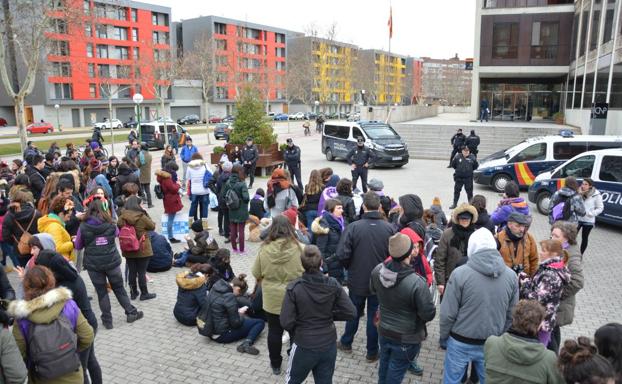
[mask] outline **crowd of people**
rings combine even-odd
[[[152,156],[133,138],[126,156],[103,158],[97,142],[81,154],[70,145],[65,156],[54,146],[44,156],[31,142],[22,159],[0,164],[0,213],[4,269],[0,269],[1,323],[2,373],[5,382],[30,382],[102,383],[102,374],[93,346],[99,323],[107,330],[114,328],[109,292],[113,292],[130,324],[144,317],[134,303],[157,298],[148,288],[148,272],[184,268],[174,275],[178,290],[172,314],[180,324],[196,328],[199,334],[221,345],[238,342],[237,352],[258,356],[256,342],[267,325],[268,362],[275,376],[282,374],[283,346],[289,339],[286,383],[303,383],[310,374],[317,383],[332,383],[338,353],[351,354],[361,319],[364,315],[366,362],[378,362],[378,383],[401,383],[407,373],[423,376],[419,358],[423,342],[437,343],[444,351],[443,383],[622,383],[622,324],[612,323],[600,327],[592,337],[561,341],[561,328],[573,322],[577,293],[584,287],[583,258],[595,217],[602,211],[602,197],[588,178],[580,186],[572,176],[565,179],[565,186],[550,199],[550,237],[538,241],[530,231],[532,216],[515,183],[510,182],[495,209],[488,213],[486,197],[469,192],[469,204],[455,200],[448,220],[437,197],[427,209],[417,194],[391,196],[380,179],[367,180],[368,153],[355,149],[351,159],[353,180],[337,176],[330,167],[311,171],[307,185],[301,183],[300,150],[288,139],[287,169],[275,168],[265,186],[251,192],[258,153],[250,137],[238,156],[225,157],[212,170],[187,135],[180,150],[167,146],[158,169],[152,173]],[[147,210],[161,199],[167,219],[162,237],[156,231],[156,223]],[[187,233],[180,233],[174,223],[183,208],[184,193],[190,202]],[[101,323],[91,305],[81,270],[85,269],[97,296]],[[244,273],[232,269],[231,257],[252,257],[252,268]],[[451,160],[455,169],[474,161],[468,149]],[[429,341],[428,323],[439,317],[439,340]],[[206,222],[210,210],[218,210],[218,238]],[[258,253],[248,256],[246,241],[260,242]],[[6,275],[16,270],[20,284],[14,291]],[[185,239],[184,250],[173,255],[171,244],[181,243]],[[345,321],[344,333],[338,337],[335,321]],[[249,287],[246,274],[254,276],[255,287]],[[152,199],[151,173],[157,177]],[[363,192],[355,188],[360,176]],[[578,230],[583,232],[580,246],[577,239]]]

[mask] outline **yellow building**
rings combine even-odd
[[[367,84],[367,94],[374,99],[368,101],[380,105],[384,104],[403,103],[407,93],[405,89],[406,71],[406,57],[378,50],[362,50],[359,53],[362,82]],[[370,78],[365,81],[364,77],[371,77],[373,72],[373,83]]]

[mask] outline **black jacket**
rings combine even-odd
[[[113,194],[116,197],[122,194],[122,190],[123,186],[127,183],[134,183],[138,186],[140,186],[139,178],[131,169],[127,164],[121,164],[119,167],[119,172],[117,177],[117,181],[114,186]]]
[[[357,219],[356,210],[353,198],[351,196],[343,195],[338,195],[336,198],[342,203],[343,211],[343,216],[345,220],[346,225],[353,222]]]
[[[358,168],[366,164],[370,165],[374,163],[375,157],[372,151],[365,147],[360,147],[357,145],[349,151],[346,157],[347,161],[349,165],[355,164]]]
[[[212,336],[220,335],[232,329],[237,329],[242,326],[243,320],[238,311],[238,303],[233,293],[232,287],[225,281],[220,279],[211,287],[203,308],[204,310],[200,312],[199,316],[204,323],[207,320],[211,322]],[[206,312],[210,312],[208,316]]]
[[[15,292],[10,283],[3,268],[0,267],[0,299],[11,301],[15,300],[16,298]],[[0,326],[4,325],[8,327],[10,321],[10,317],[2,307],[0,307]]]
[[[19,212],[15,212],[11,209],[5,216],[2,227],[2,239],[5,241],[12,242],[16,247],[15,249],[18,253],[17,245],[23,233],[19,226],[15,223],[17,222],[26,231],[33,235],[39,233],[37,222],[41,215],[32,205],[26,203],[21,205],[21,209]],[[30,255],[21,255],[19,256],[26,257]]]
[[[326,269],[331,277],[340,278],[343,276],[341,264],[337,258],[336,253],[342,233],[341,225],[327,212],[325,212],[322,217],[316,218],[311,225],[311,229],[315,237],[316,244],[320,251],[323,258]]]
[[[39,170],[32,165],[28,165],[26,169],[25,174],[29,177],[30,185],[30,190],[32,191],[35,201],[39,199],[44,188],[45,184],[45,178]]]
[[[311,211],[317,211],[320,199],[322,192],[319,192],[315,194],[308,194],[306,192],[303,196],[303,200],[301,200],[305,203],[298,209],[302,212]]]
[[[466,140],[466,136],[462,133],[456,133],[451,139],[451,144],[452,144],[454,148],[459,149],[464,145],[465,145]]]
[[[496,234],[495,227],[494,223],[492,222],[491,218],[486,209],[482,209],[484,210],[478,211],[478,219],[475,224],[475,229],[485,228],[487,229],[494,235]]]
[[[205,302],[207,293],[208,292],[205,277],[186,275],[182,272],[176,276],[178,287],[177,299],[173,311],[175,318],[181,323],[188,326],[196,325],[196,320],[197,316]]]
[[[478,150],[478,147],[480,143],[480,137],[476,135],[470,134],[466,139],[465,145],[466,144],[472,154],[477,154]]]
[[[300,166],[301,156],[301,151],[299,147],[295,145],[293,145],[290,149],[289,145],[287,148],[284,152],[284,159],[288,166],[289,167],[298,167]]]
[[[395,232],[394,227],[383,219],[382,215],[377,211],[372,211],[363,214],[361,219],[347,226],[341,238],[337,252],[337,257],[348,271],[348,285],[350,292],[360,296],[367,296],[371,295],[369,288],[369,282],[371,271],[388,256],[388,240]]]
[[[478,163],[474,155],[471,154],[466,158],[460,153],[453,158],[451,166],[455,169],[454,177],[459,178],[472,178],[474,170],[478,169]]]
[[[410,344],[417,344],[422,342],[426,335],[425,324],[435,317],[436,309],[424,277],[417,275],[411,267],[390,259],[385,263],[381,263],[374,268],[371,275],[370,288],[373,294],[377,294],[380,313],[380,323],[378,329],[379,334],[397,343]]]
[[[280,317],[281,326],[294,334],[294,342],[302,348],[320,351],[324,351],[336,342],[336,329],[333,321],[343,321],[356,319],[356,309],[346,293],[335,279],[324,276],[320,272],[312,273],[305,272],[302,276],[288,284],[283,302]]]
[[[249,214],[252,215],[256,216],[258,219],[262,219],[266,214],[266,212],[263,206],[263,200],[257,199],[251,199],[250,201],[249,210]]]
[[[90,218],[80,224],[79,231],[80,238],[84,248],[84,265],[87,270],[102,272],[108,271],[117,267],[121,264],[121,257],[116,246],[115,240],[117,232],[117,226],[112,223],[105,223],[93,218]]]
[[[257,148],[255,145],[249,146],[245,145],[242,150],[242,155],[241,155],[243,163],[249,162],[254,165],[257,161],[259,156]]]

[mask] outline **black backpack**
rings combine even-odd
[[[231,188],[226,192],[225,197],[225,204],[229,210],[235,210],[239,208],[240,206],[240,199],[236,191],[232,188]]]

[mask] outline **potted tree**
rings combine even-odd
[[[210,160],[212,164],[217,164],[222,156],[223,153],[225,153],[225,147],[219,146],[215,146],[217,147],[214,147],[213,151],[210,155]]]

